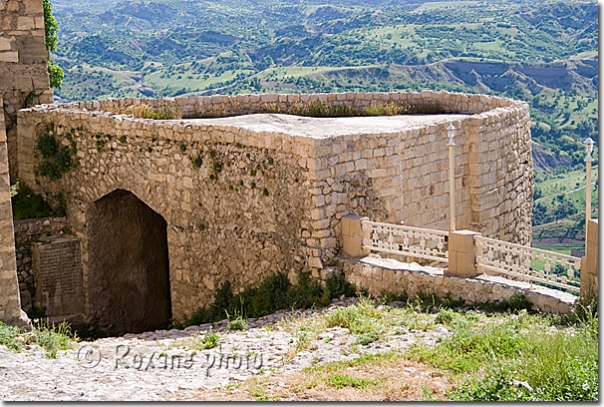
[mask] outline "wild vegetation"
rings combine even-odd
[[[327,293],[319,296],[318,284],[308,281],[273,294],[268,290],[286,284],[283,276],[278,274],[265,280],[260,289],[244,291],[243,295],[235,297],[223,287],[217,292],[216,300],[206,315],[211,316],[212,310],[217,312],[216,318],[229,317],[227,330],[247,330],[246,307],[233,319],[226,308],[233,307],[234,298],[247,298],[253,303],[262,303],[260,315],[280,309],[284,318],[277,322],[268,324],[259,329],[285,331],[293,335],[283,361],[287,363],[302,352],[315,352],[319,342],[328,343],[335,339],[326,332],[337,326],[357,338],[341,352],[360,356],[341,361],[321,363],[320,357],[313,359],[313,364],[298,373],[286,374],[256,375],[243,384],[228,387],[216,399],[229,399],[231,390],[236,386],[239,392],[230,399],[289,400],[364,400],[553,401],[598,400],[598,309],[596,296],[592,295],[579,303],[571,314],[563,316],[547,315],[532,311],[532,304],[520,293],[498,303],[470,305],[422,292],[414,301],[405,300],[406,296],[373,298],[362,295],[352,305],[294,311],[285,298],[296,298],[297,294],[328,298]],[[13,352],[22,352],[25,346],[36,344],[45,349],[47,358],[55,359],[81,339],[80,332],[75,333],[67,324],[46,325],[36,321],[33,332],[28,333],[0,323],[0,343]],[[219,347],[224,332],[210,331],[177,342],[192,351],[202,351]],[[435,331],[447,333],[433,345],[416,343],[399,351],[390,345],[392,340],[413,332],[418,338]],[[343,293],[353,288],[336,275],[322,292]],[[85,340],[94,341],[95,337],[89,336]],[[314,306],[327,305],[327,301]]]
[[[385,304],[386,300],[362,298],[355,304],[344,308],[335,308],[320,314],[308,313],[284,319],[276,326],[296,335],[289,356],[293,359],[298,353],[316,350],[318,341],[328,341],[331,337],[323,334],[330,327],[344,327],[358,337],[350,351],[362,354],[352,359],[326,363],[318,361],[298,374],[264,376],[251,379],[234,393],[215,395],[220,400],[248,399],[265,400],[394,400],[517,401],[549,401],[598,400],[598,328],[597,303],[592,300],[581,303],[573,314],[563,317],[534,313],[522,295],[499,305],[499,311],[487,306],[467,307],[440,301],[433,296],[425,295],[419,299],[394,308]],[[402,351],[388,350],[388,343],[406,332],[428,332],[438,328],[450,332],[434,346],[415,344]],[[361,350],[374,343],[385,350],[377,353],[365,353]]]
[[[4,345],[10,350],[16,352],[22,352],[25,345],[36,344],[45,349],[47,358],[51,359],[55,359],[59,356],[59,351],[64,350],[71,349],[74,343],[80,339],[72,331],[68,323],[62,323],[58,325],[50,324],[52,325],[43,324],[38,321],[34,321],[34,328],[32,332],[26,333],[16,327],[4,324],[0,320],[0,345]]]
[[[255,318],[285,309],[303,309],[328,305],[332,299],[344,295],[353,296],[356,291],[355,287],[346,281],[343,274],[335,273],[329,276],[324,287],[305,273],[300,273],[297,284],[293,286],[285,274],[280,272],[268,277],[256,288],[248,288],[237,295],[233,295],[230,282],[224,281],[214,295],[214,301],[209,307],[196,310],[189,316],[185,315],[181,321],[174,321],[174,326],[178,327],[187,326],[219,321],[226,318],[230,320],[229,329],[244,330],[244,318]]]

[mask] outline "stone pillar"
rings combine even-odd
[[[454,231],[449,233],[449,246],[448,250],[449,254],[449,267],[443,272],[446,276],[469,277],[474,277],[478,275],[475,258],[476,256],[476,252],[474,236],[481,234],[477,232],[466,230]]]
[[[53,103],[53,92],[50,87],[47,63],[47,53],[45,41],[44,16],[42,0],[1,0],[0,5],[0,98],[3,98],[5,103],[4,116],[6,131],[10,177],[14,181],[17,175],[17,111],[25,107],[40,103]]]
[[[582,259],[580,279],[580,294],[581,298],[585,298],[590,295],[597,295],[598,289],[598,219],[589,219],[586,225],[586,232],[587,236],[586,241],[586,256]]]
[[[4,124],[4,116],[0,113],[0,320],[11,325],[14,325],[28,329],[31,329],[31,323],[25,313],[21,309],[16,263],[13,220],[8,169],[7,149],[6,136]],[[0,112],[3,113],[2,104],[2,100],[0,97]]]
[[[369,255],[370,251],[362,248],[362,244],[363,238],[368,239],[369,237],[369,232],[365,232],[365,237],[362,227],[362,220],[369,220],[369,218],[356,215],[348,215],[341,218],[342,226],[342,240],[343,244],[342,248],[342,252],[345,256],[352,257],[360,257]]]

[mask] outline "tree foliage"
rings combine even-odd
[[[60,88],[64,77],[64,73],[61,67],[54,64],[50,58],[50,52],[57,52],[58,33],[58,23],[52,12],[52,5],[50,0],[43,0],[43,4],[45,25],[45,37],[47,52],[48,69],[50,82],[50,86],[54,88]]]

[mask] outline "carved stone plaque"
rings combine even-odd
[[[33,269],[36,285],[36,291],[35,302],[38,307],[45,306],[48,317],[69,315],[83,313],[84,309],[84,303],[80,239],[72,236],[59,235],[42,238],[32,245],[32,255]]]

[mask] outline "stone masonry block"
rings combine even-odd
[[[8,52],[0,52],[0,62],[11,63],[18,63],[19,59],[18,52],[10,51]]]
[[[445,275],[463,277],[473,277],[478,275],[475,263],[475,252],[476,254],[474,239],[475,235],[480,235],[479,233],[467,230],[461,230],[459,231],[454,231],[449,233],[449,268],[445,271]]]
[[[362,224],[362,220],[368,220],[368,218],[355,215],[348,215],[341,218],[342,226],[342,237],[343,245],[342,252],[346,255],[352,257],[358,257],[368,255],[369,251],[362,248],[363,235]]]
[[[587,224],[586,255],[582,260],[581,265],[581,271],[580,294],[582,298],[583,298],[597,292],[598,286],[598,219],[590,219]]]

